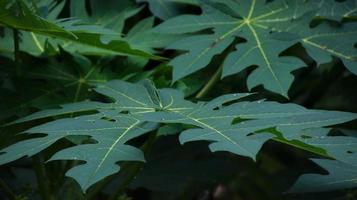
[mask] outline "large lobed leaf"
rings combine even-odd
[[[340,26],[332,26],[325,22],[311,29],[310,22],[317,16],[324,17],[328,19],[338,19],[355,16],[355,8],[346,8],[355,2],[354,0],[341,3],[332,0],[327,2],[295,0],[291,1],[279,0],[270,1],[246,0],[235,1],[231,0],[203,0],[201,6],[203,11],[201,15],[181,15],[168,20],[156,27],[156,32],[172,34],[195,33],[195,35],[187,37],[172,44],[167,48],[186,51],[169,62],[173,67],[173,80],[175,81],[193,73],[207,66],[215,55],[222,53],[226,48],[235,43],[236,38],[244,39],[235,46],[236,50],[230,53],[224,61],[222,77],[237,73],[252,65],[258,66],[249,76],[247,82],[249,89],[262,84],[267,89],[286,96],[293,79],[291,72],[306,65],[299,58],[290,56],[281,56],[282,52],[299,42],[306,48],[308,53],[319,63],[329,62],[332,56],[340,57],[350,71],[356,74],[357,49],[355,48],[357,27],[355,22],[344,23]],[[206,29],[213,30],[212,34],[207,33]],[[321,6],[326,3],[332,6]]]
[[[85,161],[85,164],[76,166],[67,172],[67,176],[73,177],[81,186],[84,191],[90,186],[106,176],[117,172],[119,168],[115,163],[124,160],[144,160],[141,151],[134,147],[126,144],[127,141],[157,128],[158,123],[165,124],[169,123],[193,125],[195,127],[183,131],[179,137],[181,144],[191,141],[206,140],[211,142],[209,148],[213,151],[226,151],[255,159],[256,155],[264,143],[271,138],[281,141],[281,134],[275,135],[276,130],[287,138],[286,143],[296,146],[300,145],[292,140],[304,141],[299,134],[307,129],[328,126],[349,121],[355,119],[357,115],[352,113],[329,111],[308,110],[300,106],[292,104],[283,104],[265,101],[236,101],[250,94],[230,94],[221,96],[208,102],[201,102],[195,103],[184,99],[183,94],[177,90],[171,89],[155,89],[149,81],[141,84],[134,84],[122,81],[112,81],[98,85],[95,91],[112,99],[113,103],[89,102],[80,102],[64,105],[59,109],[46,110],[38,112],[16,121],[16,123],[24,122],[42,118],[76,113],[80,114],[86,111],[96,111],[96,114],[83,114],[77,117],[60,119],[37,126],[24,132],[29,134],[42,133],[46,135],[44,136],[21,141],[2,150],[3,154],[0,155],[0,165],[27,156],[31,156],[46,148],[61,138],[72,135],[81,135],[90,136],[97,143],[79,145],[59,151],[49,160],[78,160]],[[273,132],[267,130],[276,128]],[[303,144],[299,147],[306,149]],[[280,139],[276,139],[278,135]]]

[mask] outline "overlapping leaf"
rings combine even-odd
[[[102,60],[95,64],[80,54],[73,54],[63,51],[61,51],[58,57],[59,60],[52,58],[45,62],[30,64],[22,67],[22,77],[17,77],[12,75],[12,63],[4,63],[0,70],[9,74],[7,84],[3,86],[2,91],[4,95],[0,98],[3,103],[0,107],[2,111],[0,120],[15,116],[22,116],[32,108],[43,109],[55,106],[59,104],[70,102],[82,101],[91,97],[91,95],[88,91],[91,86],[98,83],[105,82],[119,76],[114,74],[113,71],[108,68]]]
[[[1,11],[0,20],[1,24],[9,27],[23,30],[28,31],[33,31],[42,34],[64,38],[69,39],[75,39],[76,37],[74,34],[53,23],[50,22],[40,17],[35,15],[26,4],[22,1],[2,0],[0,3],[1,7]]]
[[[111,1],[105,4],[104,4],[99,0],[92,0],[88,2],[81,0],[71,1],[71,16],[81,20],[90,24],[96,24],[111,30],[118,34],[114,39],[119,35],[119,39],[126,41],[132,47],[146,52],[153,53],[155,48],[161,48],[167,46],[171,42],[181,37],[172,35],[152,33],[152,29],[154,22],[154,18],[150,17],[142,20],[134,25],[132,29],[130,29],[127,35],[123,34],[124,24],[126,20],[139,12],[144,7],[137,7],[136,4],[129,0],[119,1]],[[73,48],[77,51],[82,52],[87,54],[91,52],[91,49],[86,49],[84,52],[83,48],[77,47],[72,47],[71,44],[66,45],[66,49]],[[85,8],[90,6],[91,14],[88,13]],[[103,52],[110,54],[109,50]],[[99,50],[97,49],[93,49],[94,52]]]
[[[195,0],[137,0],[137,2],[148,2],[149,4],[149,8],[152,13],[159,18],[165,20],[169,18],[173,17],[179,14],[180,14],[180,6],[181,8],[182,4],[186,4],[197,5],[198,2]]]
[[[208,0],[203,2],[201,6],[203,11],[202,15],[183,15],[167,20],[156,28],[157,32],[174,34],[193,33],[209,29],[213,30],[213,34],[202,33],[182,39],[167,48],[185,51],[187,52],[173,59],[170,63],[173,67],[173,80],[175,81],[207,66],[214,55],[220,54],[238,38],[242,38],[246,41],[236,44],[236,50],[228,55],[224,62],[223,77],[240,72],[247,67],[253,65],[258,66],[248,78],[248,87],[251,88],[261,84],[267,89],[287,96],[287,92],[293,80],[292,71],[304,66],[303,62],[296,57],[286,56],[281,56],[282,52],[297,42],[301,42],[311,55],[319,63],[329,61],[331,55],[341,58],[349,69],[355,73],[357,51],[354,45],[356,41],[354,36],[356,29],[355,23],[347,23],[340,27],[335,27],[325,24],[312,28],[308,25],[316,15],[325,15],[328,11],[319,14],[320,4],[296,0],[292,1],[277,0],[268,2],[255,0],[239,1]],[[345,6],[334,1],[329,1],[334,7]],[[346,12],[333,13],[335,19],[339,13],[346,16]]]
[[[328,155],[336,159],[336,160],[313,159],[314,162],[329,172],[327,174],[303,174],[290,189],[289,192],[318,192],[352,188],[357,187],[357,160],[355,155],[357,148],[357,138],[350,136],[328,136],[328,134],[330,129],[319,128],[321,129],[311,129],[304,131],[301,135],[304,139],[301,140],[307,144],[324,149]]]
[[[99,48],[96,46],[80,43],[70,40],[62,40],[48,37],[37,32],[29,32],[21,31],[20,38],[20,50],[36,56],[44,54],[51,54],[51,49],[66,61],[59,63],[54,59],[50,57],[50,62],[33,66],[28,64],[22,68],[23,70],[21,81],[22,84],[15,84],[14,88],[4,90],[9,93],[1,99],[7,103],[2,109],[1,120],[11,116],[18,115],[20,111],[27,111],[29,107],[44,108],[62,103],[88,99],[87,89],[90,84],[107,81],[113,77],[120,77],[121,75],[116,74],[111,71],[91,63],[84,57],[78,54],[78,52],[83,54],[108,55],[116,55],[119,53],[111,49]],[[47,26],[53,26],[67,34],[75,36],[68,30],[81,34],[92,34],[88,38],[91,42],[95,41],[93,34],[101,34],[101,40],[105,36],[108,41],[119,39],[128,43],[136,49],[140,49],[146,52],[154,53],[153,48],[162,47],[176,37],[166,36],[159,34],[155,34],[150,31],[153,24],[153,18],[148,18],[141,21],[131,29],[126,37],[122,37],[121,33],[125,20],[137,13],[141,9],[128,1],[124,6],[123,2],[114,5],[121,9],[117,10],[115,6],[108,10],[111,4],[102,4],[98,1],[92,0],[90,5],[92,6],[92,15],[87,14],[84,7],[72,7],[79,9],[71,11],[75,19],[69,21],[61,22],[56,21],[59,13],[64,6],[64,2],[57,4],[53,1],[40,1],[39,10],[44,11],[40,18],[36,18],[36,20],[42,20]],[[148,58],[142,58],[131,56],[128,61],[123,58],[121,62],[121,72],[126,73],[136,72],[138,67],[142,67],[148,62]],[[4,29],[5,32],[3,40],[0,44],[1,53],[14,53],[12,29]],[[30,17],[27,19],[30,23],[35,16],[30,9],[20,1],[18,6],[22,6]],[[9,72],[9,76],[12,78],[11,71],[13,64],[3,64],[1,71]],[[24,21],[20,21],[29,29],[34,29],[37,25],[41,28],[41,23],[33,25]],[[55,45],[59,45],[67,51],[72,52],[77,52],[68,56],[63,56],[63,54],[68,54]],[[77,22],[91,24],[86,26],[76,24]],[[51,27],[47,27],[44,31],[51,31]],[[9,3],[10,10],[14,4]],[[35,84],[44,80],[46,84],[41,83]],[[81,1],[72,1],[78,4]],[[65,28],[58,26],[62,24]],[[108,21],[109,18],[114,21]],[[14,19],[16,23],[18,19]],[[111,48],[116,46],[111,45]],[[1,7],[4,9],[8,7]]]
[[[357,138],[350,136],[328,136],[329,129],[310,129],[312,130],[307,130],[303,132],[304,139],[302,139],[304,143],[324,149],[328,155],[339,160],[340,161],[347,164],[357,166],[357,160],[355,154],[357,150]]]
[[[328,175],[316,174],[305,174],[300,177],[294,185],[290,188],[289,192],[299,193],[306,192],[320,192],[337,190],[357,187],[357,167],[349,165],[339,161],[333,160],[313,159],[314,162],[322,167],[330,173]]]
[[[347,23],[341,24],[338,28],[331,26],[326,22],[325,22],[314,28],[310,28],[302,29],[302,25],[307,23],[306,19],[302,19],[299,26],[292,27],[279,29],[279,31],[285,32],[286,31],[290,31],[299,36],[299,41],[305,48],[311,57],[316,60],[318,64],[326,63],[331,61],[331,56],[337,57],[341,59],[345,65],[352,73],[357,74],[357,48],[355,47],[356,39],[357,27],[357,23]]]
[[[309,3],[311,3],[313,7],[318,7],[319,9],[317,13],[317,16],[324,17],[330,19],[336,20],[338,21],[344,18],[349,18],[356,17],[357,15],[357,1],[355,0],[337,1],[331,0],[325,1],[327,0],[317,0],[315,1],[309,1]]]
[[[68,42],[62,45],[66,46],[73,43],[92,48],[112,53],[113,54],[119,54],[130,55],[148,58],[159,58],[148,53],[138,50],[132,49],[127,42],[120,38],[120,34],[97,26],[89,26],[77,24],[77,21],[63,21],[56,24],[52,23],[41,17],[33,13],[29,7],[24,2],[20,1],[2,0],[0,3],[0,23],[8,27],[26,31],[30,31],[29,38],[34,41],[40,52],[44,52],[44,43],[47,39],[46,38],[38,37],[35,33],[46,36],[54,37],[63,41]]]
[[[205,140],[213,142],[209,145],[211,151],[228,151],[240,155],[250,157],[254,159],[263,144],[268,140],[276,136],[267,130],[273,128],[289,139],[300,139],[298,133],[308,128],[322,127],[345,122],[356,118],[356,114],[333,111],[308,110],[295,104],[283,104],[262,101],[248,102],[244,101],[236,102],[236,101],[250,94],[230,94],[219,97],[208,102],[202,102],[194,103],[185,99],[182,93],[173,89],[155,89],[150,83],[134,84],[121,81],[111,81],[97,86],[95,91],[112,99],[114,103],[82,102],[65,105],[60,109],[45,110],[21,119],[17,123],[48,117],[86,111],[96,111],[98,114],[84,115],[74,118],[67,118],[54,121],[30,129],[25,133],[42,133],[46,136],[22,141],[2,150],[0,157],[0,164],[9,162],[25,156],[30,156],[49,146],[59,139],[71,135],[85,135],[90,136],[98,143],[81,145],[60,151],[51,158],[51,160],[61,159],[80,160],[87,162],[70,170],[67,174],[77,180],[83,190],[103,178],[118,171],[119,167],[114,164],[120,160],[144,160],[140,152],[133,147],[127,146],[124,142],[154,129],[157,123],[175,123],[192,125],[196,127],[186,130],[180,134],[180,143],[192,141]]]

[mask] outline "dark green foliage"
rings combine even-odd
[[[356,92],[357,55],[356,36],[357,1],[253,0],[139,0],[108,1],[93,0],[0,0],[0,137],[0,198],[9,199],[138,199],[148,198],[163,199],[208,199],[264,199],[353,198],[357,185]],[[146,192],[136,188],[145,188]]]

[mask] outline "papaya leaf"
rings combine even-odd
[[[339,26],[338,28],[331,26],[326,22],[321,24],[314,28],[307,28],[303,31],[297,27],[289,29],[299,35],[300,35],[300,41],[307,51],[312,58],[319,64],[326,63],[332,61],[331,56],[337,57],[341,59],[348,70],[357,75],[357,69],[356,65],[357,61],[357,49],[354,45],[357,41],[355,36],[357,32],[357,23],[345,23]]]
[[[7,95],[3,100],[7,104],[2,109],[2,114],[0,120],[15,116],[25,116],[28,111],[34,108],[39,109],[45,109],[57,106],[59,104],[81,101],[91,98],[93,93],[88,91],[93,85],[113,79],[115,76],[112,70],[107,67],[101,62],[93,63],[88,59],[80,54],[70,53],[61,50],[58,59],[50,58],[45,62],[25,65],[22,69],[23,77],[12,77],[10,76],[13,83],[13,87],[9,89],[11,93]],[[11,63],[4,65],[4,70],[10,74],[11,74]],[[17,84],[19,79],[22,84]]]
[[[320,8],[319,9],[317,13],[317,16],[326,18],[338,21],[342,20],[344,18],[352,18],[357,16],[357,2],[356,0],[336,1],[332,0],[328,1],[322,0],[318,0],[316,1],[310,1],[308,2],[312,4],[311,6]]]
[[[330,129],[326,128],[316,128],[314,129],[307,129],[300,134],[304,143],[323,149],[330,156],[337,160],[333,160],[311,159],[317,164],[329,172],[327,175],[313,174],[303,174],[288,191],[293,193],[310,192],[318,192],[352,188],[357,186],[357,160],[355,155],[357,148],[357,137],[338,135],[340,136],[329,136]]]
[[[112,31],[101,28],[98,26],[88,26],[75,24],[75,21],[63,21],[56,24],[45,19],[36,14],[21,0],[14,1],[8,0],[0,0],[0,24],[7,27],[31,32],[31,36],[36,43],[39,49],[43,51],[43,47],[41,44],[41,39],[38,39],[34,33],[59,39],[70,43],[74,43],[111,52],[116,54],[137,56],[146,58],[159,59],[159,57],[139,50],[132,49],[127,42],[120,39],[120,35]],[[119,36],[113,38],[116,34]]]
[[[87,162],[71,169],[67,172],[67,176],[73,177],[80,185],[84,191],[93,184],[107,176],[117,172],[120,168],[114,164],[118,161],[143,160],[141,151],[125,143],[129,140],[158,128],[158,124],[185,124],[194,126],[180,133],[179,139],[182,144],[191,141],[205,140],[211,142],[209,146],[211,151],[226,151],[255,159],[256,155],[264,143],[268,140],[275,137],[276,133],[267,130],[274,129],[289,139],[299,140],[298,133],[310,128],[318,128],[346,122],[355,119],[357,115],[352,113],[332,111],[309,110],[294,104],[281,104],[276,102],[260,101],[249,102],[240,100],[251,94],[229,94],[221,96],[207,102],[199,102],[195,103],[184,99],[183,93],[173,89],[156,89],[150,81],[137,84],[116,80],[98,85],[94,90],[99,93],[111,99],[112,103],[90,102],[80,102],[64,105],[59,109],[46,110],[30,115],[14,123],[17,123],[72,113],[78,113],[79,117],[58,119],[32,128],[24,132],[30,135],[39,133],[46,134],[43,136],[21,141],[1,150],[0,160],[1,164],[7,163],[25,156],[31,156],[46,148],[61,138],[71,135],[82,135],[89,136],[97,142],[90,144],[83,144],[58,151],[50,160],[79,160]],[[85,114],[85,111],[96,111],[96,114]]]
[[[99,25],[103,27],[119,34],[120,35],[119,39],[126,41],[132,47],[150,53],[155,53],[154,48],[162,48],[173,42],[182,36],[163,34],[158,34],[151,31],[154,24],[154,17],[149,17],[141,20],[132,27],[127,34],[123,33],[124,24],[127,19],[137,14],[144,7],[137,7],[136,4],[129,0],[117,1],[111,1],[104,5],[101,0],[93,0],[86,2],[83,0],[71,0],[71,16],[84,22],[91,24]],[[90,53],[90,49],[86,49],[86,53],[83,48],[74,46],[72,51],[74,50],[88,54],[94,54]],[[91,15],[85,9],[86,6],[90,7]],[[70,43],[66,48],[72,48]],[[93,49],[94,52],[99,50],[97,49]],[[110,50],[104,53],[110,53]]]
[[[152,13],[157,17],[164,20],[176,16],[180,14],[180,7],[181,7],[185,4],[192,5],[196,5],[199,3],[195,0],[137,0],[137,2],[146,2],[149,4],[149,8]]]
[[[357,138],[349,136],[329,136],[329,129],[323,128],[318,129],[309,129],[303,132],[301,135],[304,139],[302,141],[307,144],[324,149],[328,155],[342,162],[350,165],[357,166],[357,160],[355,154],[357,150]]]
[[[357,187],[357,167],[349,165],[345,163],[340,162],[336,160],[312,159],[315,163],[319,165],[325,169],[330,173],[326,175],[318,174],[305,174],[298,178],[294,185],[287,191],[290,193],[301,193],[316,192],[320,192],[338,190],[344,189],[353,188]]]
[[[22,1],[18,1],[2,0],[0,3],[1,7],[0,24],[13,28],[27,31],[31,31],[36,32],[42,34],[47,34],[47,35],[59,37],[67,39],[76,39],[77,37],[71,32],[66,30],[59,26],[44,19],[39,16],[35,15],[33,11]]]
[[[298,42],[302,43],[312,57],[320,64],[331,60],[331,55],[342,59],[345,64],[352,72],[356,74],[356,60],[357,50],[354,46],[356,40],[355,36],[356,26],[354,22],[344,23],[340,26],[332,26],[326,23],[313,28],[309,26],[311,21],[320,15],[328,15],[329,11],[318,12],[322,7],[312,1],[302,1],[298,0],[290,1],[279,0],[269,1],[259,1],[255,0],[241,1],[206,0],[201,2],[201,7],[203,11],[201,15],[181,15],[165,21],[154,29],[158,32],[172,34],[196,33],[195,35],[186,37],[170,45],[167,49],[174,49],[186,52],[171,60],[170,64],[173,68],[173,81],[176,81],[207,66],[215,55],[222,53],[226,48],[235,43],[237,37],[242,41],[235,45],[236,50],[230,53],[224,61],[222,77],[235,74],[253,65],[258,66],[248,77],[247,84],[250,89],[261,84],[267,89],[286,96],[294,77],[291,72],[306,65],[301,60],[293,56],[282,56],[281,53]],[[333,13],[333,17],[341,18],[353,13],[353,9],[348,11]],[[336,10],[346,5],[333,1],[328,1]],[[205,30],[213,30],[212,35]]]

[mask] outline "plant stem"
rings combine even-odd
[[[17,29],[13,29],[13,34],[14,50],[14,55],[15,63],[16,75],[19,76],[21,75],[20,64],[20,58],[19,41],[19,33]]]
[[[3,191],[10,200],[16,200],[16,196],[12,191],[8,185],[1,179],[0,180],[0,187],[1,187]]]
[[[90,199],[94,199],[94,198],[106,185],[112,181],[115,176],[112,175],[112,176],[107,177],[103,180],[97,183],[93,188],[94,189],[88,190],[90,191],[85,194],[85,199],[90,200]]]
[[[141,171],[144,164],[145,163],[141,162],[139,163],[129,164],[128,167],[129,171],[127,176],[117,188],[114,193],[110,196],[109,200],[115,200],[124,192],[127,187],[136,177],[140,171]],[[146,155],[149,154],[152,148],[152,147],[156,140],[156,133],[151,133],[147,141],[145,142],[141,148],[142,150]]]
[[[143,166],[143,163],[141,162],[139,163],[135,163],[131,165],[128,166],[128,167],[130,171],[129,171],[127,176],[121,184],[119,184],[119,185],[115,191],[110,197],[109,200],[114,200],[118,199],[120,195],[124,192],[127,187],[137,175],[141,170]]]
[[[222,71],[223,67],[223,64],[221,64],[219,68],[217,70],[209,80],[205,86],[201,89],[195,97],[196,98],[198,99],[204,97],[214,86],[217,81],[219,81]]]
[[[111,198],[115,199],[116,197],[120,195],[130,182],[134,179],[137,173],[139,173],[144,163],[136,163],[124,162],[121,166],[121,171],[123,172],[127,171],[131,171],[130,173],[124,181],[120,185],[116,191],[116,192],[111,195]],[[95,185],[94,188],[89,191],[86,195],[86,199],[94,199],[97,194],[109,183],[117,176],[113,175],[106,178]],[[147,141],[143,144],[141,148],[144,152],[146,154],[148,154],[152,147],[152,146],[156,140],[156,134],[152,134]],[[135,169],[139,169],[140,170],[135,170]],[[142,166],[137,166],[140,165]]]
[[[56,199],[52,196],[49,186],[48,188],[48,183],[44,166],[42,159],[39,154],[33,157],[33,162],[36,175],[39,189],[41,191],[39,191],[42,197],[42,199],[47,200],[52,200]]]

